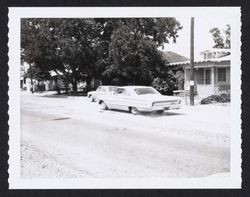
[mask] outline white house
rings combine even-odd
[[[230,59],[231,57],[229,49],[210,49],[212,50],[207,50],[201,53],[201,58],[195,59],[194,62],[194,72],[195,92],[200,98],[206,97],[212,95],[217,95],[223,93],[230,93]],[[170,65],[176,68],[183,68],[184,72],[185,80],[184,90],[189,90],[190,84],[190,60],[187,61],[170,63]]]

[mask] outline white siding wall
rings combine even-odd
[[[214,70],[214,86],[211,81],[211,84],[202,84],[201,85],[202,78],[204,78],[203,74],[204,70],[203,68],[199,68],[199,70],[195,70],[195,90],[197,93],[199,97],[204,98],[211,95],[215,94],[228,93],[230,90],[230,67],[226,67],[226,81],[224,82],[219,82],[218,79],[218,68],[216,67],[212,70]],[[185,84],[185,89],[187,90],[191,89],[189,87],[189,83],[190,69],[186,69],[185,75],[186,79]],[[211,80],[212,80],[212,72],[211,74]],[[205,79],[204,82],[205,83]]]
[[[197,88],[197,93],[199,97],[204,98],[206,97],[214,94],[214,89],[213,85],[199,85],[198,83]]]

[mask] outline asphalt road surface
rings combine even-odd
[[[170,111],[160,114],[149,114],[133,115],[127,112],[117,111],[104,111],[100,109],[97,103],[90,102],[86,97],[64,97],[23,94],[21,100],[21,177],[27,178],[98,178],[165,177],[202,177],[220,173],[228,173],[230,169],[230,107],[213,105],[192,107],[184,106],[180,110]]]

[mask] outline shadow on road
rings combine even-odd
[[[140,116],[145,116],[155,118],[165,116],[171,116],[186,115],[183,113],[174,112],[170,111],[172,112],[168,111],[166,111],[161,113],[157,112],[140,112],[135,116],[142,115]],[[114,112],[126,114],[131,114],[132,117],[134,115],[129,112],[129,111],[113,109],[108,109],[110,110],[108,110],[103,111],[102,109],[102,112],[109,112],[107,111],[111,112],[116,113]]]
[[[154,118],[166,116],[174,116],[185,115],[184,113],[172,112],[171,112],[166,111],[161,113],[157,112],[150,112],[152,113],[148,112],[142,112],[140,113],[141,115]]]
[[[115,109],[109,109],[107,110],[102,110],[99,112],[108,112],[115,113],[116,112],[125,114],[129,114],[133,115],[128,111]]]
[[[63,93],[59,94],[57,93],[43,94],[41,91],[40,95],[41,97],[52,98],[60,98],[75,97],[85,97],[87,96],[86,93],[82,92],[76,93],[78,94],[72,93]],[[39,95],[39,93],[35,93],[38,95]]]
[[[66,95],[62,95],[55,94],[51,95],[44,95],[41,97],[52,98],[65,98],[69,97]]]

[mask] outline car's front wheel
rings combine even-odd
[[[100,103],[102,111],[103,110],[107,110],[108,108],[106,104],[102,101]]]
[[[140,112],[136,109],[138,108],[132,107],[131,106],[130,111],[133,115],[136,115]]]

